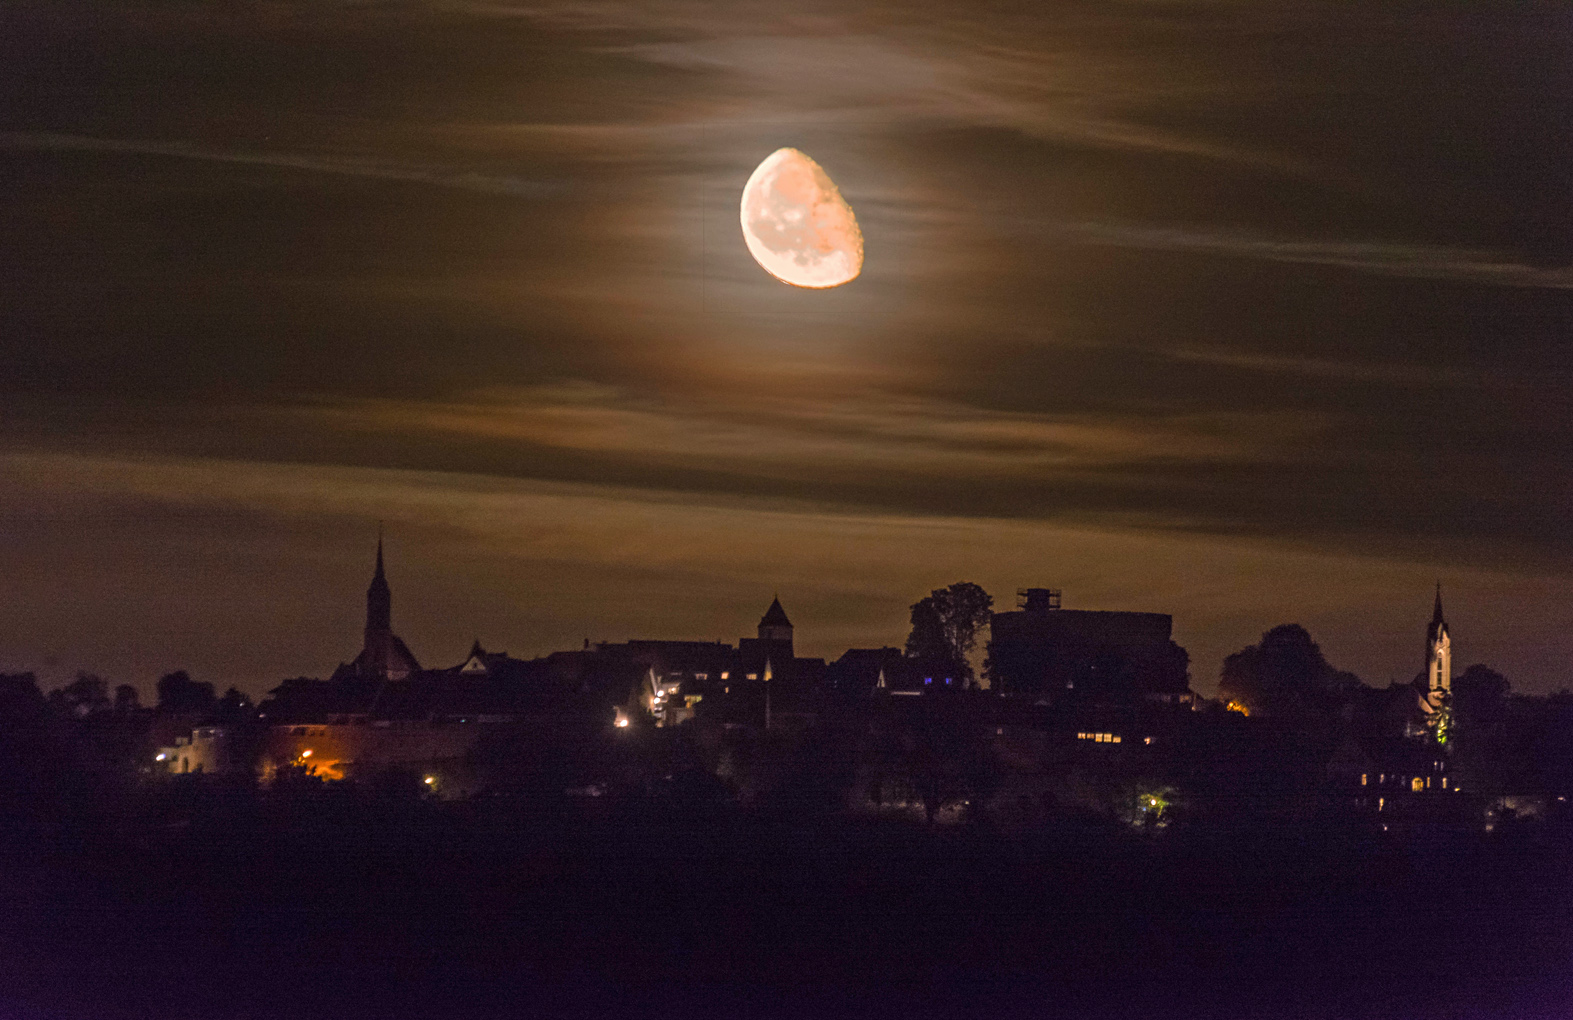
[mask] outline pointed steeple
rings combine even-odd
[[[758,624],[758,637],[762,640],[790,643],[793,638],[793,627],[777,596],[772,602]]]
[[[391,592],[385,575],[381,527],[380,523],[374,574],[367,591],[367,610],[364,647],[353,664],[355,673],[362,677],[382,679],[402,679],[420,671],[420,666],[403,642],[391,630]]]
[[[777,595],[773,600],[760,622],[760,627],[777,626],[791,627],[792,625],[783,608]]]
[[[1444,615],[1442,603],[1440,582],[1437,582],[1433,614],[1427,630],[1428,653],[1431,645],[1438,639],[1439,635],[1446,634],[1447,626]]]
[[[367,608],[366,631],[368,638],[375,633],[391,631],[391,592],[384,573],[383,542],[380,526],[377,548],[374,575],[367,592]]]
[[[1448,692],[1451,686],[1451,642],[1443,611],[1439,581],[1437,585],[1432,621],[1428,624],[1426,647],[1427,664],[1426,671],[1428,689],[1434,692]]]

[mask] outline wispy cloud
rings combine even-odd
[[[1193,347],[1166,351],[1166,357],[1176,362],[1216,366],[1259,373],[1299,376],[1335,381],[1367,383],[1387,386],[1433,388],[1478,386],[1481,381],[1481,373],[1421,364],[1385,364],[1365,361],[1285,356]]]
[[[515,176],[490,174],[464,169],[416,165],[391,161],[357,159],[329,154],[312,154],[220,149],[186,142],[99,138],[79,135],[41,132],[0,132],[0,148],[14,150],[127,154],[266,167],[410,183],[494,194],[537,198],[563,189],[563,183]]]
[[[1030,229],[1041,236],[1055,237],[1083,244],[1134,249],[1185,252],[1290,264],[1329,266],[1364,273],[1405,278],[1428,279],[1494,286],[1573,290],[1573,266],[1537,267],[1502,253],[1481,249],[1355,240],[1319,240],[1274,238],[1239,232],[1215,231],[1185,227],[1116,223],[1035,223],[1014,225],[1018,229]]]
[[[1042,477],[1043,473],[1158,464],[1220,464],[1262,461],[1318,429],[1319,423],[1291,415],[1202,415],[1159,417],[1063,416],[990,410],[931,398],[873,393],[845,397],[759,393],[650,396],[581,381],[541,386],[487,390],[463,401],[363,400],[297,411],[339,428],[479,438],[636,459],[647,464],[726,471],[744,475],[805,478],[853,471],[959,479]]]

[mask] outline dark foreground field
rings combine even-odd
[[[453,806],[359,799],[272,803],[247,795],[129,819],[7,831],[0,868],[0,1017],[313,1018],[539,1016],[875,1016],[1566,1017],[1573,1014],[1573,847],[1559,826],[1421,841],[1323,826],[1144,833],[1071,821],[1029,835],[816,817],[755,818],[724,808],[692,810],[647,804],[595,813],[535,810],[503,802]]]

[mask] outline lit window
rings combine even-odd
[[[1112,735],[1111,739],[1113,743],[1121,743],[1121,735]]]
[[[724,681],[729,679],[729,671],[724,671],[720,673],[720,679]]]
[[[747,680],[758,680],[758,673],[749,673],[745,675]]]
[[[1381,811],[1385,808],[1385,798],[1379,796],[1378,801],[1378,810]]]
[[[1364,786],[1368,785],[1368,774],[1361,774],[1361,785]]]
[[[1447,789],[1448,780],[1445,776],[1441,781],[1441,785],[1443,789]]]
[[[708,680],[710,674],[706,673],[696,673],[695,678],[699,680]]]
[[[1144,744],[1149,745],[1153,743],[1154,737],[1148,736],[1144,738]]]
[[[1412,778],[1411,789],[1414,792],[1420,792],[1423,788],[1423,783],[1421,777],[1416,777]]]

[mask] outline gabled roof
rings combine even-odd
[[[775,598],[759,623],[759,627],[792,627],[791,623],[780,603],[779,598]]]

